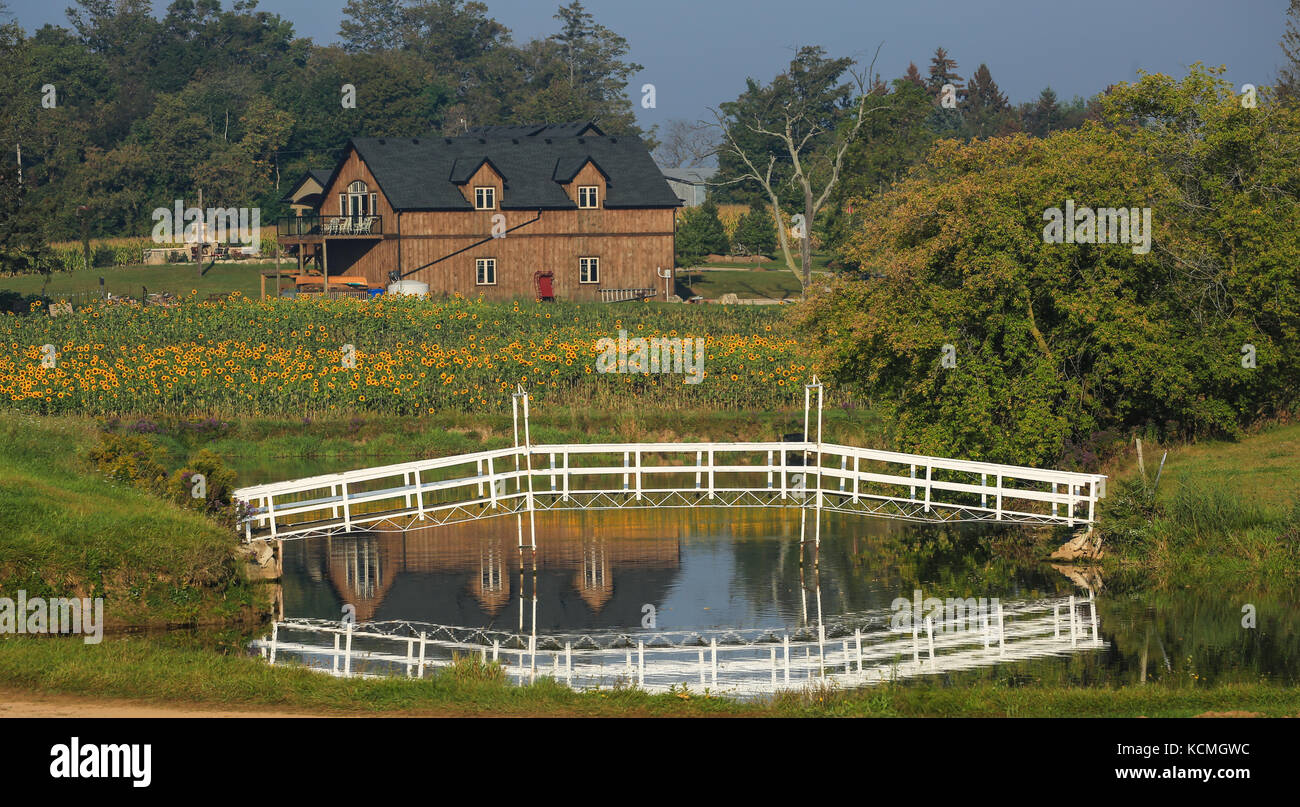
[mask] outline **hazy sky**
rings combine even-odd
[[[1088,0],[1082,4],[1043,0],[958,1],[907,0],[583,0],[597,21],[630,40],[632,60],[645,66],[630,88],[637,99],[643,82],[656,84],[657,108],[637,110],[643,127],[675,118],[699,119],[708,115],[707,108],[738,96],[748,75],[767,81],[788,62],[799,45],[820,43],[832,56],[855,55],[865,60],[883,42],[876,68],[886,80],[901,75],[912,60],[924,71],[936,46],[945,46],[966,79],[982,61],[1013,103],[1032,100],[1044,86],[1051,86],[1063,100],[1093,94],[1118,81],[1133,79],[1139,69],[1182,75],[1190,63],[1226,64],[1233,83],[1269,84],[1283,58],[1279,45],[1288,0]],[[344,0],[262,0],[259,7],[291,19],[298,33],[322,43],[335,42]],[[558,29],[553,16],[559,0],[487,0],[491,15],[510,28],[516,41],[549,35]],[[48,22],[67,26],[64,10],[72,0],[8,0],[11,12],[29,32]],[[171,0],[154,0],[160,12]]]

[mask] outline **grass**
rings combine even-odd
[[[239,485],[503,447],[514,444],[509,413],[472,413],[439,413],[412,418],[389,415],[367,415],[332,418],[238,418],[211,426],[179,418],[126,419],[105,422],[117,431],[148,433],[178,462],[201,447],[214,451],[240,474]],[[743,412],[720,410],[615,409],[539,406],[532,411],[531,433],[534,443],[599,442],[638,442],[778,440],[785,434],[802,430],[802,409]],[[884,447],[883,425],[870,410],[833,410],[825,412],[825,429],[837,441],[872,447]]]
[[[1089,689],[1052,685],[1007,686],[995,682],[950,688],[939,681],[881,686],[851,691],[816,686],[753,702],[742,702],[693,689],[655,696],[630,687],[579,693],[545,677],[529,687],[508,685],[497,666],[466,659],[423,680],[389,679],[341,679],[300,668],[267,665],[260,659],[218,652],[184,640],[142,637],[109,637],[96,646],[74,640],[7,637],[0,639],[0,688],[131,700],[176,706],[232,707],[336,715],[422,714],[427,715],[662,716],[890,716],[977,717],[1011,716],[1184,717],[1211,711],[1247,711],[1269,716],[1300,715],[1300,689],[1263,684],[1234,684],[1211,687],[1153,685]]]
[[[1209,442],[1173,448],[1161,476],[1159,487],[1154,489],[1154,470],[1149,466],[1146,478],[1130,467],[1101,510],[1101,531],[1113,551],[1112,564],[1146,570],[1165,580],[1188,579],[1237,585],[1243,580],[1295,583],[1300,580],[1300,424],[1269,428],[1236,442]]]
[[[685,288],[685,296],[701,296],[707,299],[717,299],[727,293],[734,293],[742,299],[798,300],[801,292],[800,281],[789,271],[784,269],[760,270],[730,268],[701,272],[692,272],[685,268],[678,272],[678,285]]]
[[[115,266],[55,273],[50,277],[47,295],[100,292],[99,278],[104,277],[106,291],[119,295],[140,297],[142,285],[151,293],[167,291],[179,297],[188,296],[193,290],[201,300],[214,293],[239,292],[256,300],[260,294],[260,270],[276,268],[273,262],[244,262],[231,264],[215,264],[200,278],[192,264]],[[9,290],[25,295],[39,293],[45,280],[41,275],[0,276],[0,291]],[[284,262],[280,265],[287,275],[297,267],[292,262]],[[268,295],[272,294],[273,278],[268,284]]]
[[[236,538],[234,532],[149,494],[98,476],[84,459],[86,450],[97,442],[97,431],[85,421],[9,416],[0,426],[0,592],[12,597],[19,589],[34,597],[103,597],[106,626],[213,624],[253,618],[265,604],[261,589],[242,580],[235,558]]]

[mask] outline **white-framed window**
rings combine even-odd
[[[340,194],[340,215],[354,217],[370,216],[377,214],[377,194],[369,191],[367,184],[363,181],[358,180],[349,184],[345,194]]]
[[[599,257],[582,257],[579,259],[580,267],[580,283],[590,283],[594,284],[599,282]]]
[[[581,209],[594,209],[599,207],[599,190],[598,186],[579,186],[578,191],[578,207]]]
[[[480,210],[491,210],[496,209],[496,203],[495,188],[490,186],[475,187],[475,209]]]
[[[496,278],[496,258],[480,258],[475,260],[476,272],[476,285],[495,285],[497,281]]]

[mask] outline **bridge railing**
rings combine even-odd
[[[811,442],[756,442],[748,443],[657,443],[540,445],[499,449],[254,486],[235,491],[235,498],[248,506],[244,537],[282,538],[343,532],[379,525],[401,527],[417,520],[446,523],[541,509],[601,509],[613,507],[808,506],[924,521],[978,520],[1075,525],[1094,523],[1096,502],[1105,496],[1105,476],[943,458]]]

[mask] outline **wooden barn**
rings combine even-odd
[[[428,284],[429,292],[498,299],[525,298],[609,301],[665,296],[665,278],[674,265],[674,215],[681,204],[638,137],[608,137],[594,124],[588,122],[545,125],[480,127],[456,138],[357,138],[350,141],[333,172],[312,171],[303,176],[285,199],[296,214],[278,222],[278,239],[306,271],[365,279],[371,286],[385,286],[400,279]]]

